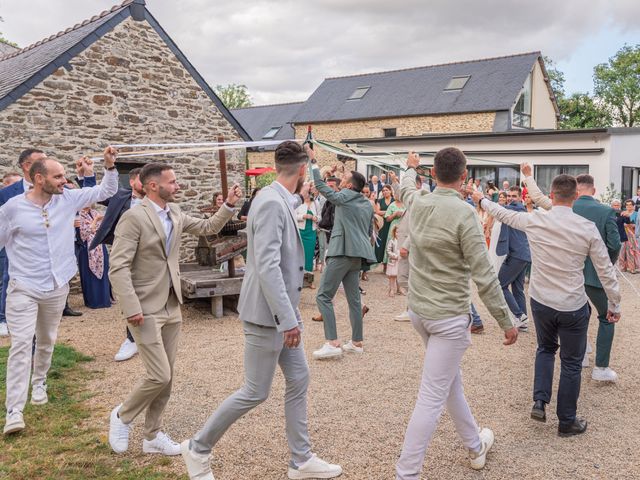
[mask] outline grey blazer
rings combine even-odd
[[[275,182],[260,191],[253,201],[248,218],[247,235],[248,240],[246,270],[239,298],[239,315],[241,320],[254,324],[277,328],[281,332],[292,329],[302,320],[298,307],[302,289],[304,270],[304,251],[294,211],[287,198],[288,192],[279,184]],[[297,196],[296,208],[301,202]]]
[[[328,257],[346,256],[351,257],[359,257],[371,264],[376,262],[375,252],[370,240],[374,212],[370,202],[360,193],[347,189],[335,192],[322,180],[319,169],[314,167],[313,169],[314,184],[317,190],[329,201],[335,205],[334,224],[327,254]]]

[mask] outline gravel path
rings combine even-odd
[[[637,321],[640,299],[623,281],[623,320],[617,330],[611,365],[621,377],[617,385],[600,385],[590,379],[591,369],[585,369],[578,413],[590,421],[587,434],[564,440],[556,435],[555,403],[549,406],[550,420],[546,425],[529,420],[536,333],[522,334],[514,347],[502,347],[500,331],[480,301],[475,302],[485,322],[485,334],[473,337],[474,343],[465,356],[463,367],[466,396],[479,423],[495,430],[496,443],[483,472],[473,472],[468,466],[465,450],[457,438],[450,419],[445,412],[428,453],[422,478],[445,479],[640,479],[640,441],[639,358],[634,347],[640,343],[640,328]],[[322,324],[305,321],[305,351],[310,363],[309,419],[314,452],[343,466],[345,479],[392,479],[408,419],[412,411],[422,369],[423,347],[410,324],[393,322],[392,318],[405,307],[405,297],[386,298],[386,277],[374,272],[363,286],[368,291],[364,299],[371,309],[365,321],[365,355],[320,362],[311,360],[311,352],[323,343]],[[177,441],[192,435],[221,401],[241,385],[243,341],[240,323],[234,316],[216,320],[210,316],[207,302],[196,302],[183,307],[184,321],[172,398],[165,416],[166,431]],[[279,371],[274,381],[271,398],[233,426],[215,449],[213,468],[217,479],[285,479],[288,456],[283,417],[283,377]],[[90,387],[96,394],[91,401],[106,440],[108,412],[125,396],[142,371],[139,358],[118,364],[111,360],[123,338],[124,324],[115,310],[86,311],[84,317],[63,320],[59,339],[96,358],[91,367],[99,372]],[[128,457],[139,463],[147,462],[141,451],[141,418],[137,421]],[[339,337],[349,337],[346,300],[338,293]],[[305,290],[300,308],[306,321],[316,312],[315,291]],[[591,345],[595,345],[596,321],[593,316],[589,334]],[[171,461],[176,473],[184,473],[180,458]],[[636,288],[640,288],[640,276],[629,276]],[[71,305],[80,306],[81,297],[74,297]]]

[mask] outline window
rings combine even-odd
[[[362,86],[364,87],[359,87],[355,89],[355,90],[352,94],[348,99],[349,100],[357,100],[363,98],[370,88],[370,86]]]
[[[449,91],[462,90],[466,84],[470,77],[469,75],[465,76],[456,76],[452,77],[447,86],[445,87],[445,91]]]
[[[397,129],[395,128],[384,128],[383,131],[384,137],[396,137],[397,133]]]
[[[129,172],[136,168],[142,168],[146,164],[142,161],[138,162],[124,162],[118,161],[116,165],[118,170],[120,187],[124,189],[131,189],[129,182]]]
[[[582,174],[589,173],[589,169],[588,165],[537,165],[535,168],[535,176],[536,182],[541,190],[547,195],[549,192],[553,178],[561,174],[566,174],[574,176]]]
[[[531,98],[531,74],[529,74],[522,90],[513,110],[512,123],[515,126],[525,128],[531,128],[531,113],[532,109]]]
[[[279,127],[271,127],[270,130],[268,130],[262,138],[265,139],[273,139],[277,134],[281,128],[281,126],[277,126]]]

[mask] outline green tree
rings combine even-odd
[[[229,84],[227,85],[216,85],[215,91],[227,108],[232,109],[252,106],[253,104],[251,97],[248,92],[246,85],[234,84]]]
[[[612,125],[612,120],[611,115],[606,107],[598,104],[591,96],[586,93],[577,92],[567,97],[562,97],[558,99],[558,104],[560,112],[560,118],[559,125],[561,129],[570,129],[597,128],[608,127]]]
[[[596,96],[602,99],[610,109],[615,123],[627,127],[632,127],[640,122],[640,44],[634,46],[624,45],[614,56],[610,58],[608,63],[599,64],[594,69],[594,92]]]
[[[9,45],[18,48],[18,46],[17,44],[6,39],[2,33],[1,31],[0,33],[0,43],[8,44]],[[0,22],[2,22],[4,21],[2,17],[0,17]]]
[[[558,69],[554,61],[550,57],[544,56],[543,58],[545,66],[549,80],[551,88],[555,95],[557,100],[564,97],[565,93],[564,87],[565,77],[563,72]]]

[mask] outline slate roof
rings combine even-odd
[[[134,20],[147,21],[164,41],[199,85],[207,94],[219,110],[234,127],[243,139],[250,140],[249,136],[182,52],[146,8],[144,0],[125,0],[121,3],[85,21],[27,47],[3,55],[0,51],[0,111],[17,100],[62,66],[68,66],[68,62],[124,20],[131,16]]]
[[[325,79],[304,104],[292,120],[296,123],[323,122],[424,115],[497,111],[509,110],[513,105],[535,63],[541,59],[540,51],[516,55],[374,73]],[[455,91],[444,91],[452,77],[471,75],[463,89]],[[371,87],[362,99],[347,100],[358,87]]]
[[[0,57],[4,56],[17,51],[20,49],[2,41],[0,41]]]
[[[244,128],[254,141],[260,141],[269,130],[274,127],[281,127],[273,140],[284,140],[296,138],[294,129],[290,124],[294,116],[304,102],[297,102],[295,103],[290,103],[249,107],[237,109],[232,109],[231,112]]]

